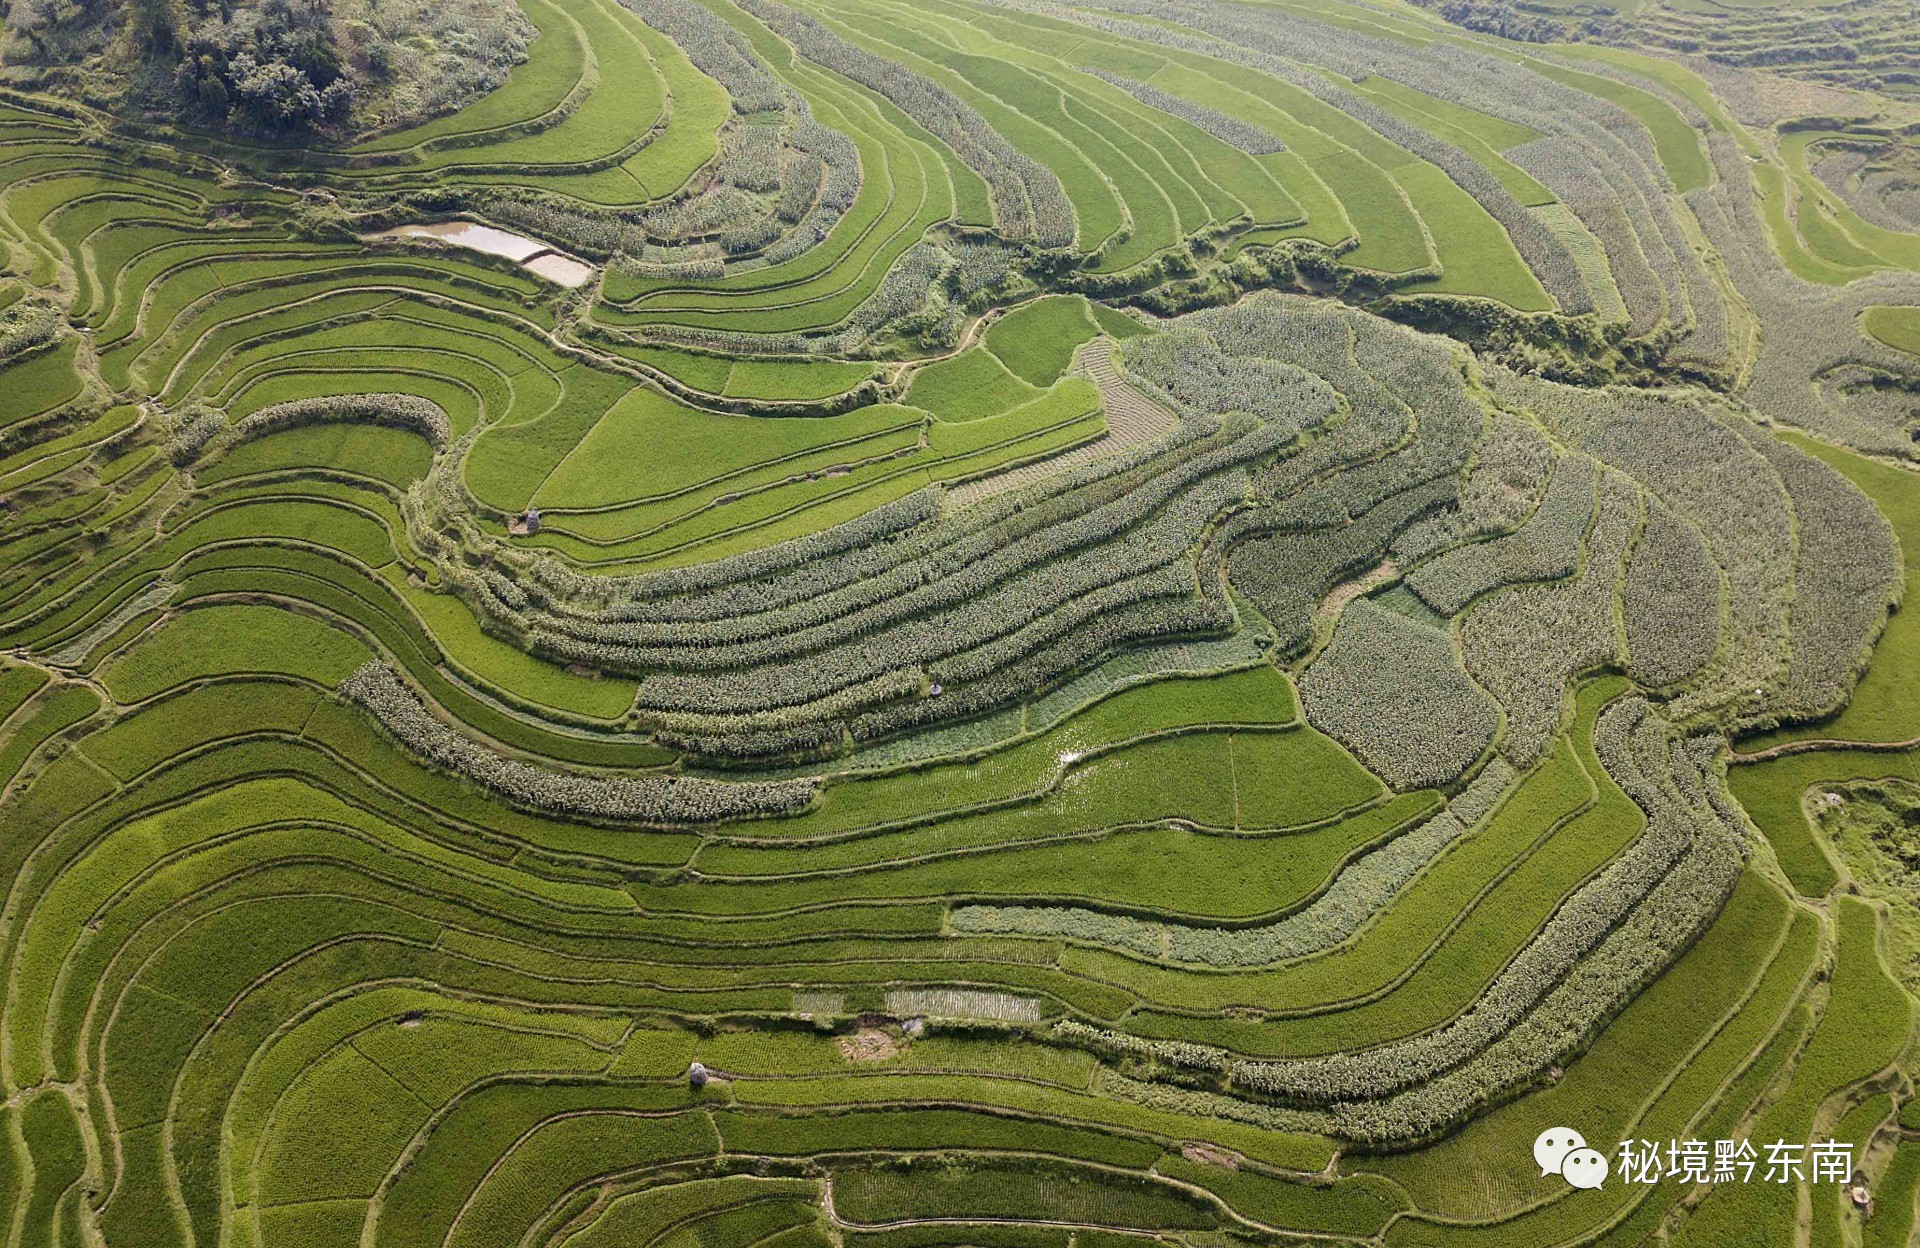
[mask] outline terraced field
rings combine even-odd
[[[59,73],[0,85],[0,1246],[803,1248],[1907,1244],[1915,1233],[1920,1151],[1911,994],[1920,983],[1920,627],[1906,601],[1920,562],[1920,252],[1910,103],[1865,78],[1848,95],[1712,60],[1493,37],[1405,4],[1279,0],[517,0],[534,34],[501,87],[409,128],[242,136],[104,108]],[[1847,1174],[1630,1176],[1636,1145],[1849,1146]],[[1569,1127],[1613,1163],[1597,1190],[1541,1169],[1532,1142]]]

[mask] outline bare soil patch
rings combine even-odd
[[[899,1050],[896,1039],[887,1032],[872,1028],[863,1028],[854,1034],[837,1037],[836,1042],[844,1059],[850,1063],[883,1060],[893,1057]]]

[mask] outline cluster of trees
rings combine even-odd
[[[179,5],[165,0],[135,0],[135,8],[158,11],[147,31],[149,56],[177,56],[172,76],[182,103],[199,111],[206,120],[269,134],[322,129],[348,120],[358,92],[333,29],[331,0],[265,0],[259,6],[235,9],[218,20],[189,23],[178,21]]]
[[[1449,22],[1467,29],[1521,41],[1540,43],[1562,42],[1582,38],[1602,38],[1617,31],[1620,25],[1613,8],[1602,5],[1583,6],[1583,10],[1556,16],[1533,12],[1503,0],[1417,0],[1436,11]]]
[[[91,89],[128,74],[154,102],[167,95],[191,120],[270,134],[322,128],[347,120],[356,103],[356,83],[335,27],[331,0],[14,0],[7,8],[8,62],[43,66],[93,66],[109,70]]]
[[[272,136],[405,125],[497,87],[523,55],[535,31],[515,6],[475,0],[8,0],[0,56],[8,64],[35,67],[53,81],[64,77],[96,103],[116,99],[201,126]]]

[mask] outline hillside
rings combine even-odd
[[[1920,988],[1920,192],[1914,109],[1893,80],[1751,65],[1605,32],[1707,23],[1728,48],[1808,9],[1646,6],[1498,36],[1405,0],[565,0],[122,8],[13,3],[0,119],[0,1248],[1626,1248],[1892,1248],[1920,1222],[1913,993]]]

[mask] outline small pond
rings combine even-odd
[[[445,243],[501,257],[517,263],[539,276],[564,287],[577,288],[591,280],[594,271],[592,266],[543,242],[493,227],[468,221],[455,220],[428,224],[411,224],[364,236],[369,242],[408,238],[433,238]]]

